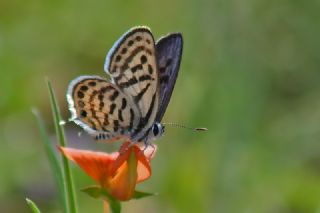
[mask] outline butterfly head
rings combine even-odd
[[[156,140],[162,136],[164,132],[165,127],[160,123],[156,122],[152,125],[152,126],[148,136],[148,141],[150,142]]]

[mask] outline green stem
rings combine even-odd
[[[51,167],[57,186],[58,184],[61,202],[63,203],[64,213],[68,212],[67,210],[66,195],[64,191],[64,179],[62,169],[60,163],[56,154],[56,150],[52,147],[49,137],[45,128],[45,125],[42,118],[41,118],[40,114],[37,109],[33,108],[32,111],[36,119],[45,148]]]
[[[62,156],[62,162],[64,174],[64,187],[66,195],[67,200],[66,201],[68,208],[68,212],[71,213],[77,213],[76,197],[75,196],[74,185],[69,163],[66,157]],[[55,128],[59,144],[59,145],[64,147],[66,144],[64,129],[62,125],[61,124],[62,121],[59,108],[54,91],[53,90],[51,83],[48,79],[47,83],[49,91],[51,104],[52,107],[54,120]]]

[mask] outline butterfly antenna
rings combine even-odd
[[[163,123],[164,126],[169,125],[167,126],[172,126],[180,128],[188,129],[194,131],[206,131],[209,129],[201,127],[197,128],[193,128],[185,126],[180,124],[174,123]]]

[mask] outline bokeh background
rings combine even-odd
[[[190,126],[206,126],[210,131],[197,133],[177,128],[168,128],[165,136],[158,142],[159,150],[153,162],[153,177],[138,188],[148,191],[159,192],[159,196],[124,203],[124,212],[246,212],[274,212],[297,213],[320,212],[320,30],[319,1],[265,0],[225,0],[174,1],[170,0],[156,1],[143,0],[131,1],[60,1],[23,1],[0,1],[0,208],[0,212],[30,212],[25,202],[25,196],[34,200],[44,212],[61,212],[63,207],[59,204],[57,190],[31,108],[36,106],[43,116],[54,143],[54,130],[45,80],[46,76],[51,80],[57,94],[64,119],[69,117],[65,96],[68,83],[81,74],[107,76],[103,71],[105,55],[116,39],[132,26],[146,25],[151,28],[156,38],[171,32],[182,32],[184,37],[184,50],[180,74],[164,121],[181,123]],[[80,192],[80,188],[94,184],[78,167],[73,166],[80,212],[102,212],[102,204]],[[82,130],[72,123],[67,123],[66,128],[70,146],[95,149],[94,141],[85,134],[79,137],[77,133]],[[97,147],[108,151],[108,144]]]

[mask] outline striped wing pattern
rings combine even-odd
[[[95,76],[81,76],[71,82],[67,96],[70,110],[72,113],[72,119],[97,139],[108,139],[117,138],[118,136],[129,137],[131,129],[138,124],[139,111],[127,96],[118,87],[102,78]]]
[[[144,27],[139,27],[130,30],[119,39],[108,54],[105,63],[105,71],[109,73],[114,84],[119,87],[121,91],[127,95],[137,107],[140,113],[139,121],[131,136],[134,139],[138,139],[144,135],[154,123],[159,103],[158,78],[158,68],[156,58],[154,39],[149,29]]]

